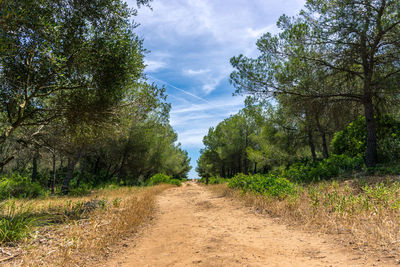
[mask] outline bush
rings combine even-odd
[[[372,174],[381,175],[393,175],[400,174],[400,165],[399,163],[395,165],[391,164],[387,165],[388,164],[377,164],[376,167],[370,168],[367,170],[369,174],[374,175]]]
[[[148,185],[153,186],[151,185],[156,185],[162,183],[169,183],[170,181],[170,177],[168,175],[160,173],[154,175],[149,179],[148,184]]]
[[[0,178],[0,199],[6,199],[11,197],[24,198],[33,198],[45,195],[45,192],[38,182],[31,182],[31,178],[22,176],[18,173],[14,173],[6,177]]]
[[[283,199],[290,195],[293,195],[295,192],[295,185],[288,180],[277,176],[272,174],[263,175],[259,174],[251,175],[238,174],[229,181],[228,187],[242,189],[244,193],[248,191],[256,193],[263,194],[281,199]]]
[[[332,152],[339,155],[344,154],[353,157],[363,156],[366,149],[366,124],[365,117],[360,117],[348,125],[344,130],[337,132],[331,142]],[[391,162],[398,161],[400,154],[400,122],[395,120],[391,115],[385,115],[377,118],[377,142],[378,158],[380,162]]]
[[[172,184],[177,186],[181,186],[181,180],[177,179],[171,179],[168,175],[160,173],[153,175],[149,180],[147,184],[151,186],[163,183],[168,184]]]
[[[208,180],[208,184],[212,185],[217,184],[222,184],[228,182],[228,179],[225,179],[217,176],[215,177],[210,177]],[[200,179],[200,182],[204,183],[205,185],[206,181],[206,177],[205,179],[204,177]]]
[[[288,179],[292,181],[301,182],[312,182],[324,180],[332,178],[344,173],[356,170],[360,170],[364,165],[362,156],[351,157],[346,155],[336,155],[332,154],[328,159],[325,159],[319,162],[301,163],[296,164],[292,165],[289,169],[280,171],[279,175]]]
[[[177,179],[171,179],[168,183],[173,185],[180,186],[181,186],[181,180]]]

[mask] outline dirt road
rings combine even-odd
[[[318,236],[290,229],[283,225],[277,223],[267,216],[256,214],[249,209],[226,198],[217,197],[204,188],[194,183],[188,183],[179,188],[168,189],[159,198],[159,210],[153,224],[145,229],[134,245],[130,245],[120,257],[109,262],[107,266],[375,266],[382,266],[382,263],[343,249]]]

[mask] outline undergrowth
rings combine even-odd
[[[38,224],[38,219],[32,213],[30,207],[23,204],[16,204],[15,200],[11,199],[0,204],[0,213],[1,217],[0,222],[0,244],[16,242],[29,236],[32,228]]]
[[[116,243],[122,238],[136,231],[143,223],[151,218],[156,206],[155,201],[157,195],[171,185],[159,185],[150,187],[122,187],[114,189],[102,189],[85,196],[77,197],[60,197],[30,200],[16,199],[1,203],[2,220],[7,222],[0,226],[6,237],[2,237],[2,249],[18,255],[18,251],[24,251],[21,256],[14,258],[8,263],[12,265],[35,266],[83,266],[94,260],[105,258],[109,247]]]
[[[277,176],[272,174],[264,175],[259,174],[253,175],[249,175],[239,174],[228,181],[228,187],[233,188],[240,189],[244,192],[248,191],[282,199],[290,195],[295,194],[295,185],[288,180]]]
[[[168,175],[160,173],[154,175],[148,180],[147,184],[151,186],[161,184],[170,184],[178,186],[181,186],[181,180],[177,179],[171,179]]]
[[[400,183],[398,177],[381,178],[377,177],[372,178],[368,177],[344,181],[335,180],[331,181],[324,181],[312,184],[296,185],[296,189],[284,197],[278,198],[270,194],[260,194],[253,190],[242,191],[230,186],[216,185],[209,188],[221,195],[240,199],[248,205],[273,216],[277,216],[289,223],[328,233],[340,234],[347,238],[348,242],[362,248],[366,248],[387,253],[391,255],[398,255],[400,251]]]

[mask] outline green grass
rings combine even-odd
[[[15,200],[11,199],[0,204],[0,209],[2,216],[0,220],[0,243],[6,243],[15,242],[25,238],[29,236],[33,227],[37,225],[39,221],[37,217],[33,216],[30,206],[24,206],[24,204],[16,204]]]

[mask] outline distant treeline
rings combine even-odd
[[[190,169],[188,154],[176,144],[177,136],[169,123],[169,105],[164,94],[164,89],[148,83],[144,74],[144,50],[141,39],[133,32],[136,26],[131,20],[138,10],[129,9],[124,1],[116,0],[66,1],[51,0],[47,1],[8,1],[1,3],[0,36],[0,166],[3,179],[0,183],[9,183],[13,178],[20,180],[67,193],[72,185],[78,187],[83,184],[88,187],[109,183],[126,184],[137,184],[157,173],[164,173],[174,178],[185,178]],[[148,0],[139,0],[138,5],[147,4]]]

